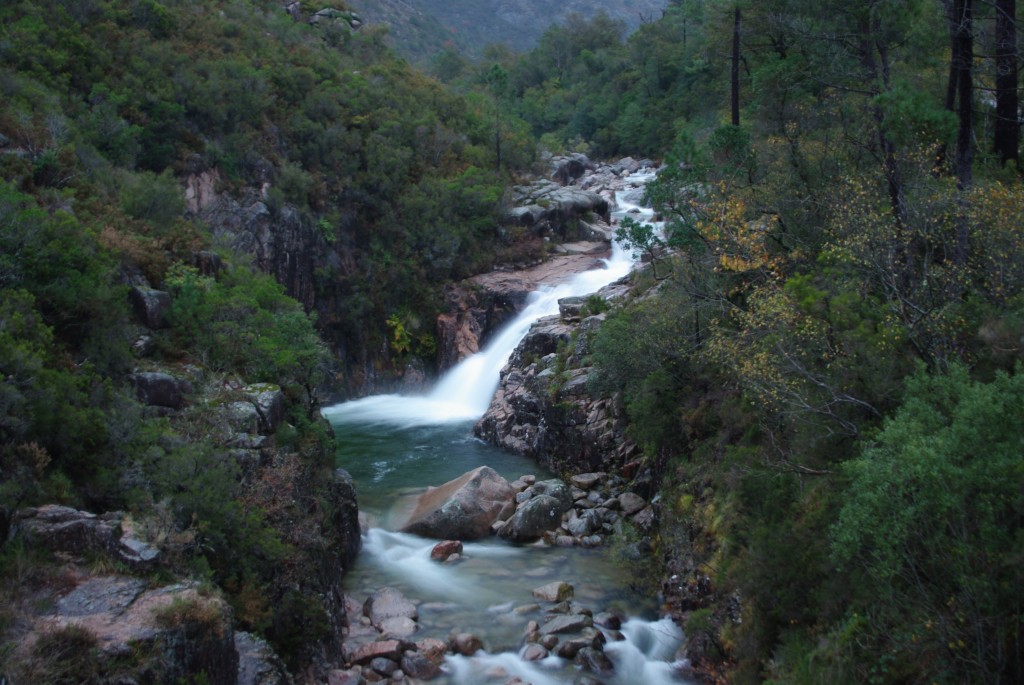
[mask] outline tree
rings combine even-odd
[[[990,384],[971,380],[965,367],[953,366],[947,375],[931,377],[921,371],[908,382],[906,401],[870,446],[844,468],[849,478],[846,501],[832,530],[833,558],[852,574],[857,597],[845,623],[859,652],[853,657],[873,665],[892,665],[885,682],[899,682],[901,672],[917,674],[913,680],[958,683],[1015,683],[1024,675],[1024,599],[1019,591],[1022,580],[1019,562],[1024,526],[1024,471],[1021,460],[1019,427],[1024,417],[1024,375],[998,374]]]
[[[491,66],[486,75],[486,83],[492,95],[495,115],[494,128],[495,164],[496,171],[500,171],[502,162],[501,143],[501,111],[508,93],[508,73],[500,64],[496,63]]]
[[[993,134],[993,150],[999,157],[1000,164],[1004,165],[1009,162],[1019,166],[1019,141],[1020,131],[1019,118],[1017,34],[1015,10],[1016,0],[995,0],[995,21],[996,117]]]

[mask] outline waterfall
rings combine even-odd
[[[531,294],[527,306],[481,351],[466,358],[446,373],[431,392],[425,396],[379,395],[351,401],[325,408],[322,413],[334,423],[377,423],[408,427],[471,421],[480,418],[486,411],[498,385],[501,371],[516,347],[536,321],[543,317],[558,313],[558,299],[589,295],[627,275],[634,265],[632,257],[616,240],[612,242],[612,255],[603,261],[603,267],[577,274],[560,285],[541,288]],[[616,219],[631,213],[648,221],[654,213],[638,204],[642,190],[634,189],[616,191]],[[655,175],[651,172],[642,172],[628,177],[630,182],[641,186]]]

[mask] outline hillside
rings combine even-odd
[[[540,37],[551,25],[561,23],[572,14],[590,17],[603,12],[613,19],[623,22],[628,31],[635,30],[641,23],[658,19],[667,4],[666,0],[572,0],[560,3],[551,3],[538,0],[356,0],[351,3],[368,22],[389,26],[389,42],[401,53],[416,62],[427,63],[441,50],[452,47],[470,57],[479,57],[486,46],[492,44],[502,45],[517,52],[527,51],[535,47]]]

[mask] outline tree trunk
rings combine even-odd
[[[740,38],[741,11],[737,5],[734,10],[733,38],[732,47],[731,82],[731,122],[733,126],[740,126],[739,91]]]
[[[995,0],[996,78],[996,117],[994,129],[993,148],[1002,165],[1012,161],[1016,166],[1019,162],[1019,131],[1018,114],[1019,100],[1017,88],[1018,77],[1015,0]]]
[[[953,44],[955,48],[953,58],[957,66],[957,82],[958,86],[957,113],[959,124],[956,145],[956,157],[955,168],[957,187],[961,194],[961,205],[966,202],[964,195],[973,183],[973,54],[973,0],[956,0],[956,20]],[[961,206],[962,216],[957,219],[953,261],[956,265],[961,266],[966,263],[968,243],[968,224],[966,216],[966,206]]]

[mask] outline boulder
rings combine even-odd
[[[585,647],[578,652],[575,658],[575,663],[584,670],[602,676],[611,675],[614,671],[614,665],[604,652],[591,647]]]
[[[468,633],[458,633],[452,639],[451,644],[451,648],[454,653],[466,656],[471,656],[475,654],[483,648],[483,644],[478,636]]]
[[[552,179],[563,185],[568,185],[575,182],[581,178],[586,171],[595,169],[596,167],[587,156],[581,153],[575,153],[564,157],[557,157],[552,159]]]
[[[543,494],[535,497],[524,503],[499,531],[499,536],[514,542],[528,542],[538,539],[546,532],[554,530],[560,525],[563,513],[568,509],[558,498]]]
[[[187,395],[191,395],[195,391],[192,385],[188,380],[178,378],[162,372],[139,372],[131,375],[130,379],[134,385],[137,398],[145,405],[164,407],[177,410],[182,408],[185,404]]]
[[[398,527],[401,531],[432,538],[447,540],[474,540],[490,534],[492,523],[508,515],[513,506],[514,492],[507,480],[489,467],[482,466],[440,486],[428,490],[415,498],[405,519]]]
[[[171,306],[171,297],[169,293],[144,286],[133,286],[129,293],[129,299],[136,317],[140,323],[151,329],[165,328],[168,324],[166,316]]]
[[[607,479],[608,473],[598,472],[596,473],[587,473],[574,475],[570,478],[570,482],[577,487],[583,490],[588,491]]]
[[[541,634],[545,635],[550,634],[575,633],[593,625],[592,617],[582,614],[565,614],[555,616],[540,627]]]
[[[581,511],[581,515],[570,518],[566,525],[567,528],[572,535],[576,537],[585,537],[600,529],[603,522],[602,517],[593,509]]]
[[[284,422],[287,406],[285,397],[279,386],[267,383],[245,385],[241,390],[245,399],[228,404],[228,418],[234,430],[265,435],[272,435]]]
[[[432,548],[430,556],[431,560],[442,562],[447,560],[453,555],[461,555],[463,552],[463,545],[461,541],[448,540],[439,543]]]
[[[368,617],[373,625],[379,628],[386,619],[403,618],[414,620],[418,618],[418,612],[414,603],[403,595],[399,590],[391,587],[385,587],[374,592],[365,602],[363,606],[363,614]]]
[[[548,657],[549,653],[547,649],[538,643],[529,643],[521,650],[520,657],[525,661],[539,661]]]
[[[623,515],[630,516],[639,512],[646,507],[646,503],[644,499],[635,493],[630,492],[626,492],[621,494],[618,498]]]
[[[381,640],[361,645],[357,648],[351,656],[351,662],[354,664],[362,665],[371,663],[375,658],[383,658],[395,660],[400,659],[402,652],[402,646],[399,640]]]
[[[561,602],[572,598],[574,594],[574,589],[572,585],[562,581],[556,581],[532,590],[532,595],[539,600],[549,602]]]
[[[416,651],[408,651],[403,654],[400,663],[401,669],[406,676],[420,680],[429,680],[436,677],[441,674],[440,664],[420,652]]]

